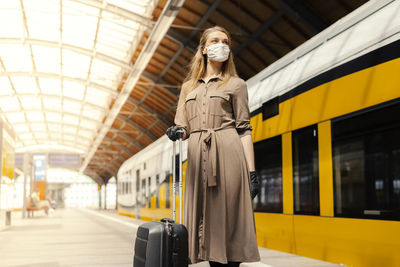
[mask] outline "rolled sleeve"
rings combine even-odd
[[[189,124],[187,118],[187,114],[185,104],[186,93],[185,92],[185,85],[182,85],[182,86],[176,112],[174,121],[177,126],[182,127],[186,134],[186,137],[188,137],[190,132],[189,128]]]
[[[251,135],[252,127],[250,124],[250,115],[248,103],[248,93],[246,84],[241,78],[234,82],[236,83],[235,89],[232,96],[232,104],[235,121],[235,126],[238,133],[240,137],[246,136],[247,135]]]

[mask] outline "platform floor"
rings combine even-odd
[[[54,266],[132,266],[135,235],[138,226],[142,221],[118,215],[115,211],[101,211],[82,209],[61,209],[56,211],[51,215],[46,217],[43,211],[35,212],[35,218],[21,219],[21,212],[13,212],[11,226],[0,230],[0,266],[12,266],[16,267],[29,266],[47,267]],[[260,248],[262,261],[258,263],[242,263],[241,267],[258,267],[279,266],[314,267],[339,266],[330,263],[267,249]],[[199,264],[191,265],[191,267],[209,267],[208,263],[204,262]]]

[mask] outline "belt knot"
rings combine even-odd
[[[192,133],[199,132],[203,132],[204,134],[202,138],[209,152],[211,163],[212,175],[207,177],[207,183],[208,187],[212,187],[217,186],[217,177],[216,179],[217,173],[217,145],[216,132],[222,130],[233,128],[234,127],[219,127],[221,128],[211,129],[197,129],[190,132]]]

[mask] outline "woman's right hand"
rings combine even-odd
[[[175,141],[178,139],[183,137],[183,133],[184,133],[182,128],[178,126],[172,126],[167,129],[166,134],[170,140]]]

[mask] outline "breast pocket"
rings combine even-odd
[[[223,116],[227,114],[231,114],[232,113],[232,109],[229,95],[222,92],[217,91],[215,92],[210,93],[209,98],[210,96],[210,114],[216,116]]]
[[[198,112],[197,111],[197,101],[196,103],[197,94],[195,93],[189,93],[185,100],[185,104],[187,115],[187,117],[189,122],[192,120],[196,117],[197,117]]]

